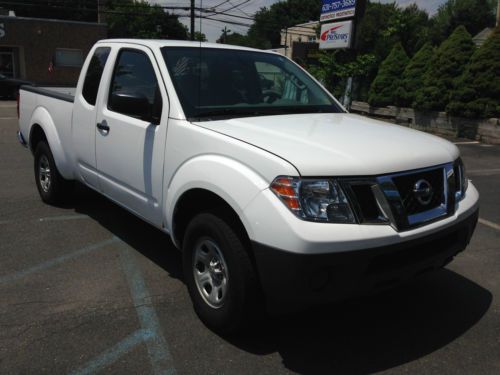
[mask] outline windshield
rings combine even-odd
[[[207,120],[236,117],[302,113],[317,113],[324,112],[337,113],[342,111],[332,98],[300,68],[281,55],[249,51],[212,48],[178,47],[163,47],[162,53],[185,114],[189,120]]]

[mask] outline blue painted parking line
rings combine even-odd
[[[0,277],[0,284],[5,284],[9,283],[14,282],[24,277],[29,275],[52,267],[60,264],[64,262],[78,257],[113,243],[117,241],[117,237],[113,237],[113,238],[94,244],[87,246],[83,248],[50,260],[41,263],[35,266],[7,275]]]
[[[145,283],[144,279],[135,259],[135,250],[131,248],[125,242],[120,241],[122,249],[120,256],[121,261],[131,293],[133,301],[142,329],[153,333],[155,336],[146,342],[148,352],[154,374],[175,374],[176,372],[166,339],[163,335],[159,321],[155,310],[151,303],[151,297]]]
[[[138,330],[124,339],[113,347],[89,362],[77,370],[71,373],[71,375],[81,375],[94,374],[112,364],[116,362],[121,357],[129,352],[138,345],[153,338],[154,334],[147,330]]]

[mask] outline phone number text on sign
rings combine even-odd
[[[324,21],[349,17],[351,17],[355,15],[356,0],[323,0],[323,5],[322,7],[320,21]]]

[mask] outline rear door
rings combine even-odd
[[[163,170],[168,114],[168,99],[154,55],[148,48],[134,45],[119,48],[114,54],[114,67],[106,85],[106,92],[99,105],[96,124],[96,156],[100,187],[103,193],[136,213],[157,226],[161,226],[161,214]],[[136,113],[139,105],[142,113],[146,110],[150,115],[143,116]]]
[[[85,182],[96,189],[98,189],[98,178],[96,170],[95,135],[96,128],[95,128],[97,112],[97,101],[99,89],[102,78],[111,50],[109,46],[98,46],[90,54],[90,60],[86,63],[84,79],[79,80],[79,86],[76,91],[78,93],[75,98],[73,109],[72,128],[73,145],[77,172]]]

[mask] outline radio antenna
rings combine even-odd
[[[201,89],[202,69],[202,40],[201,36],[202,34],[202,14],[201,14],[203,7],[203,0],[200,0],[199,21],[199,53],[198,80],[198,111],[200,111],[201,101]],[[194,29],[192,33],[195,33]]]

